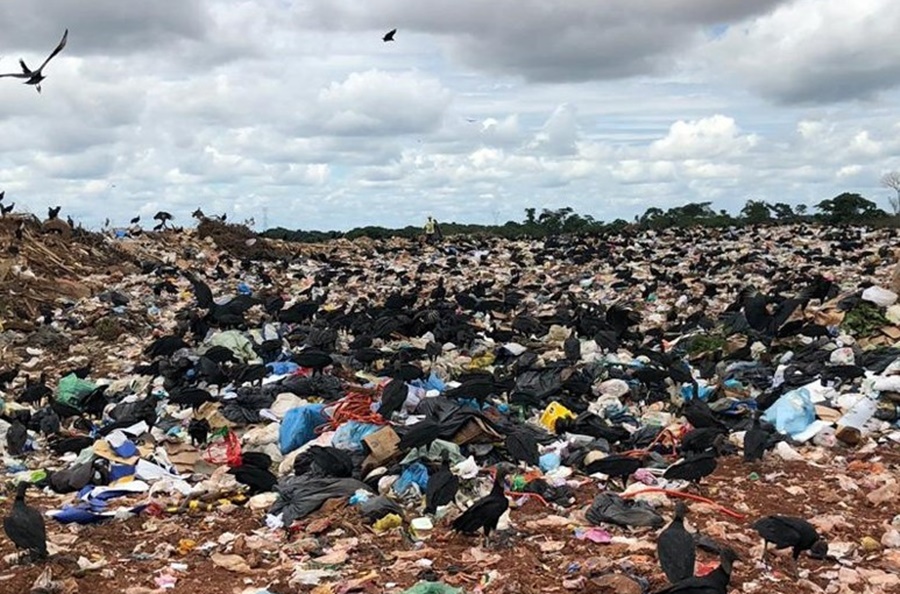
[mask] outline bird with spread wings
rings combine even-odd
[[[58,45],[44,62],[35,70],[30,70],[22,58],[19,62],[23,72],[21,73],[14,73],[0,74],[0,78],[9,77],[25,79],[24,84],[35,86],[37,91],[41,93],[41,82],[46,78],[43,73],[43,70],[51,60],[65,48],[67,41],[68,33],[68,29],[66,29],[62,38]]]

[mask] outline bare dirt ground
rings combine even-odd
[[[402,591],[422,579],[435,579],[470,592],[641,592],[639,584],[608,576],[627,573],[646,579],[652,592],[666,584],[655,558],[655,531],[605,527],[615,536],[626,537],[629,542],[601,544],[575,538],[574,527],[585,524],[580,518],[599,488],[590,482],[578,490],[578,504],[567,510],[553,510],[532,499],[511,511],[512,530],[500,535],[492,548],[481,548],[479,539],[452,534],[442,520],[427,541],[416,543],[398,529],[377,536],[349,506],[332,504],[306,519],[303,530],[288,542],[282,531],[270,532],[263,524],[263,513],[239,506],[223,511],[200,511],[156,517],[145,515],[124,521],[84,527],[62,526],[48,519],[49,539],[65,548],[44,564],[4,565],[0,575],[0,592],[27,593],[42,571],[49,567],[62,592],[97,593],[102,592],[143,593],[155,590],[199,594],[254,592],[266,589],[274,594]],[[860,542],[866,535],[879,542],[897,509],[891,502],[877,507],[865,497],[879,475],[896,474],[900,453],[895,448],[872,456],[831,460],[825,468],[770,458],[760,467],[748,467],[735,458],[725,459],[705,487],[706,496],[746,517],[736,520],[704,504],[692,504],[689,525],[735,548],[744,560],[736,565],[730,591],[781,593],[835,591],[836,577],[852,581],[854,571],[861,582],[849,591],[864,591],[866,572],[874,570],[873,581],[888,579],[871,591],[900,592],[900,587],[881,573],[897,573],[897,556],[879,546],[868,552]],[[772,513],[796,515],[825,522],[828,541],[854,544],[843,563],[801,557],[799,580],[793,577],[788,553],[773,556],[771,572],[758,563],[762,544],[749,525],[755,518]],[[317,585],[299,583],[291,577],[298,568],[332,569],[336,574],[322,578]],[[213,561],[217,555],[239,555],[247,565],[232,572]],[[698,571],[709,571],[717,562],[711,554],[699,552]],[[175,577],[173,589],[158,590],[157,580],[169,575]],[[56,504],[35,493],[30,503],[42,508]],[[0,540],[0,556],[13,552],[10,542]],[[102,567],[80,570],[78,557]],[[547,516],[566,516],[570,522],[554,521]],[[4,515],[11,503],[8,499],[0,508]],[[760,479],[748,479],[755,470]]]

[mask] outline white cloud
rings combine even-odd
[[[900,82],[900,46],[895,39],[900,26],[900,4],[892,0],[862,0],[855,2],[840,0],[794,0],[756,18],[745,27],[732,27],[720,40],[708,48],[724,75],[731,73],[765,96],[784,103],[821,103],[874,96],[877,92],[896,87]]]
[[[324,131],[337,134],[354,136],[367,135],[425,133],[436,129],[440,124],[444,113],[451,100],[451,95],[436,79],[420,77],[414,73],[392,73],[375,70],[359,73],[353,73],[345,80],[320,91],[318,101]]]
[[[891,65],[900,62],[892,35],[898,8],[880,0],[844,5],[831,0],[697,0],[597,1],[573,0],[550,10],[540,0],[457,1],[357,0],[186,0],[177,12],[161,5],[134,7],[107,0],[75,6],[67,0],[8,0],[0,4],[0,19],[17,23],[0,40],[0,72],[14,67],[19,56],[39,62],[68,25],[70,45],[49,66],[42,96],[17,80],[0,79],[0,188],[17,207],[43,214],[51,202],[91,226],[165,208],[185,225],[196,207],[262,220],[261,209],[269,208],[271,223],[289,227],[342,228],[372,224],[418,224],[426,214],[475,222],[522,217],[524,209],[570,207],[600,219],[630,218],[652,205],[665,208],[690,201],[715,200],[714,207],[738,210],[747,198],[813,203],[847,190],[883,196],[878,180],[884,171],[900,169],[900,126]],[[384,44],[380,34],[397,26],[397,42]],[[874,97],[864,108],[843,100]]]
[[[748,135],[742,134],[733,118],[717,114],[713,116],[693,121],[678,121],[671,125],[667,136],[651,144],[650,155],[655,158],[664,159],[698,159],[739,155],[758,144],[758,137],[752,134]]]

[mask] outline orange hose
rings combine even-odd
[[[522,497],[520,496],[532,497],[538,500],[545,506],[549,507],[550,505],[541,495],[537,493],[525,492],[505,491],[505,494],[509,496]]]
[[[371,395],[351,392],[336,403],[330,420],[316,429],[317,433],[321,433],[329,429],[336,429],[345,423],[351,421],[357,421],[362,423],[382,425],[388,424],[381,415],[371,410],[371,404],[375,401]]]
[[[707,498],[700,496],[688,493],[655,487],[651,487],[637,492],[621,495],[624,498],[630,498],[645,493],[663,493],[671,497],[675,497],[693,500],[708,504],[716,508],[719,512],[735,519],[741,520],[746,519],[744,515],[729,509]]]

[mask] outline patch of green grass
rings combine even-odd
[[[725,336],[715,335],[699,335],[691,339],[690,345],[687,352],[691,355],[712,351],[724,348],[726,344]]]
[[[855,336],[866,337],[885,325],[889,325],[889,322],[878,306],[868,302],[862,302],[847,313],[842,324],[843,328]]]
[[[108,342],[114,342],[125,331],[121,324],[116,318],[106,317],[98,320],[94,327],[94,334],[101,340]]]

